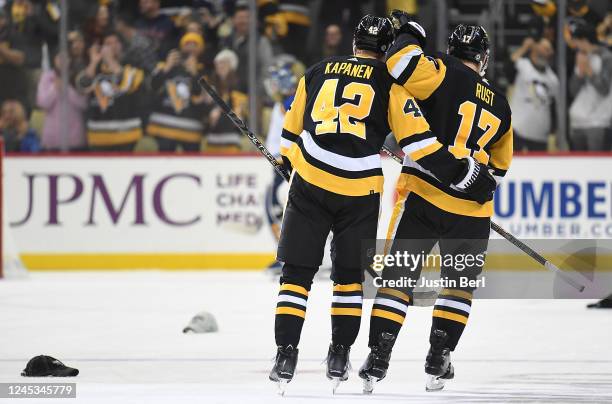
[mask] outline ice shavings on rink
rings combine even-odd
[[[276,396],[276,387],[267,378],[275,351],[273,336],[274,310],[278,284],[258,272],[92,272],[32,273],[28,280],[0,281],[0,382],[72,381],[77,383],[77,398],[70,403],[246,403],[453,402],[483,402],[612,403],[612,352],[609,345],[612,332],[612,310],[585,310],[585,302],[580,300],[476,300],[463,338],[453,357],[456,376],[441,393],[425,393],[423,365],[427,347],[431,308],[411,308],[394,351],[388,377],[377,385],[372,396],[361,395],[361,383],[356,373],[367,353],[368,317],[364,318],[360,335],[351,354],[354,369],[348,381],[340,386],[335,397],[331,393],[331,384],[325,377],[323,361],[329,345],[331,282],[317,280],[309,299],[296,377],[289,385],[285,397]],[[80,376],[71,380],[25,379],[19,376],[28,359],[39,354],[49,354],[81,370]],[[183,334],[182,329],[192,316],[203,309],[209,311],[217,317],[220,332],[213,334]],[[369,314],[372,301],[365,301],[364,313]],[[35,399],[21,399],[20,403],[41,403]]]

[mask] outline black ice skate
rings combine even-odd
[[[298,356],[298,349],[293,347],[291,344],[285,347],[279,346],[278,348],[274,366],[269,375],[269,379],[278,383],[279,391],[279,395],[284,395],[286,386],[292,379],[294,375]]]
[[[375,383],[383,379],[386,375],[389,364],[391,353],[396,338],[392,333],[384,332],[379,336],[377,345],[371,347],[371,351],[359,371],[359,375],[363,380],[363,390],[364,394],[368,394],[372,393]]]
[[[599,308],[612,309],[612,295],[609,296],[595,303],[589,304],[588,303],[587,308]]]
[[[332,380],[333,384],[333,393],[335,394],[336,390],[340,383],[347,380],[349,375],[350,364],[349,359],[350,347],[346,347],[342,345],[336,345],[330,344],[326,361],[327,363],[327,369],[326,374],[328,379]]]
[[[444,389],[445,381],[454,378],[454,370],[450,360],[450,350],[447,346],[448,334],[442,330],[434,330],[430,337],[430,342],[431,346],[426,358],[425,369],[427,376],[426,387],[426,391],[438,391]]]

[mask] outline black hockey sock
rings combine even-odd
[[[457,344],[466,325],[470,312],[472,297],[472,293],[466,291],[455,289],[443,289],[436,301],[434,306],[432,322],[432,332],[437,329],[445,331],[448,336],[447,346],[452,352]]]
[[[301,332],[305,317],[308,294],[308,290],[302,286],[290,283],[283,283],[280,287],[276,309],[275,324],[275,337],[277,346],[284,346],[291,345],[296,348],[300,339]]]
[[[405,318],[410,301],[410,296],[407,294],[398,290],[389,288],[380,288],[377,293],[373,306],[371,315],[370,324],[369,341],[368,346],[372,347],[377,345],[379,336],[384,332],[390,333],[397,337]]]
[[[359,331],[361,321],[362,305],[362,286],[359,282],[349,284],[334,284],[331,309],[332,343],[335,345],[339,344],[349,348],[354,343]]]

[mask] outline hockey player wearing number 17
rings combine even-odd
[[[419,142],[402,146],[406,155],[397,188],[400,197],[393,212],[387,238],[394,241],[390,252],[427,253],[438,242],[442,256],[482,256],[464,269],[441,265],[442,277],[457,282],[441,292],[434,306],[430,336],[430,348],[425,360],[426,386],[427,391],[443,389],[445,380],[454,378],[454,371],[450,361],[450,352],[455,350],[469,317],[475,281],[482,270],[482,263],[487,247],[493,210],[493,197],[497,184],[509,168],[512,156],[512,137],[511,114],[506,98],[484,79],[489,53],[488,35],[482,27],[462,24],[456,27],[449,38],[447,54],[425,56],[422,51],[426,36],[424,29],[404,12],[396,10],[390,16],[395,29],[396,39],[387,56],[386,63],[390,74],[406,89],[418,99],[421,110],[413,113],[424,113],[437,137],[422,137]],[[374,382],[385,377],[394,343],[402,325],[412,298],[412,289],[381,289],[377,293],[371,315],[369,342],[371,352],[358,374],[364,379],[364,390],[371,393]],[[426,159],[416,160],[414,150],[421,147],[437,147],[451,152],[465,167],[460,175],[451,180],[452,171],[442,176],[425,165]],[[397,276],[399,268],[389,267],[383,271],[383,279]],[[410,274],[418,278],[421,267]]]
[[[362,283],[364,279],[362,241],[375,239],[383,180],[380,151],[386,136],[392,131],[400,146],[412,145],[414,158],[436,173],[441,168],[452,173],[454,179],[465,165],[435,141],[425,145],[419,140],[435,138],[422,114],[412,113],[418,106],[410,94],[393,80],[382,60],[393,39],[392,27],[389,19],[366,15],[359,23],[354,34],[354,55],[328,58],[312,66],[299,81],[294,100],[286,115],[281,140],[281,154],[285,164],[292,172],[292,179],[282,224],[277,259],[284,262],[275,318],[276,360],[269,377],[282,389],[294,376],[298,358],[298,343],[305,318],[307,301],[313,278],[321,263],[326,237],[332,232],[332,279],[334,283],[331,310],[332,335],[327,358],[327,377],[337,385],[348,378],[349,353],[359,331],[362,308]]]

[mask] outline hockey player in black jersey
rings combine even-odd
[[[436,141],[412,96],[391,78],[382,59],[393,39],[392,28],[388,19],[368,15],[361,20],[354,33],[354,55],[328,58],[310,67],[298,84],[294,100],[286,115],[281,140],[281,155],[287,167],[292,170],[292,178],[281,230],[277,259],[284,262],[275,320],[275,337],[278,350],[270,378],[283,388],[294,376],[298,354],[297,348],[306,312],[306,305],[313,278],[321,263],[326,237],[332,231],[332,279],[334,283],[331,313],[332,336],[327,359],[327,377],[338,383],[348,378],[348,362],[350,349],[359,331],[362,307],[363,258],[360,253],[362,241],[375,239],[383,181],[380,151],[386,136],[392,131],[400,146],[407,148],[412,159],[421,162],[439,175],[447,183],[467,181],[464,174],[460,179],[464,165]],[[468,189],[475,192],[482,184],[483,175],[474,177],[472,169]]]
[[[496,186],[509,168],[512,155],[512,131],[510,110],[506,98],[484,79],[489,53],[487,32],[480,26],[460,25],[450,34],[447,54],[423,55],[426,36],[425,30],[405,13],[397,10],[391,13],[396,35],[395,43],[387,53],[386,63],[389,73],[418,100],[420,107],[414,113],[424,113],[436,138],[424,138],[418,143],[438,142],[464,164],[463,174],[450,182],[426,165],[424,161],[413,161],[411,146],[402,146],[406,155],[397,188],[400,197],[394,210],[386,239],[394,240],[390,253],[398,251],[414,254],[427,254],[437,242],[442,256],[481,256],[461,272],[449,264],[441,264],[441,278],[458,281],[441,290],[434,306],[430,336],[431,346],[426,358],[425,369],[428,379],[426,387],[428,391],[442,389],[445,380],[453,378],[454,372],[450,359],[468,320],[474,287],[469,281],[475,280],[482,270],[490,229],[490,218],[493,212],[493,196]],[[394,343],[412,300],[412,288],[397,289],[379,288],[371,315],[369,342],[371,352],[359,372],[364,381],[364,391],[372,392],[374,382],[385,377]],[[405,275],[406,271],[393,267],[384,269],[383,279]],[[417,280],[423,266],[418,266],[409,276]],[[461,287],[460,277],[467,278],[466,285]]]

